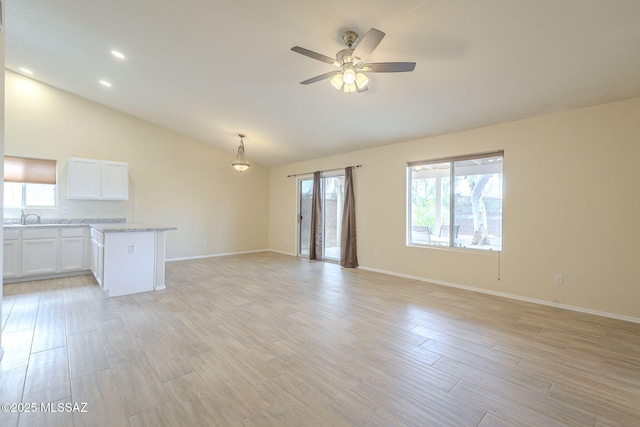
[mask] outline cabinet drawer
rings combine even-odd
[[[19,238],[20,234],[20,230],[18,229],[12,229],[4,228],[3,231],[3,237],[5,241],[8,240],[16,240]]]
[[[53,238],[58,238],[58,228],[27,228],[22,230],[22,239],[32,239]]]
[[[63,227],[60,229],[60,233],[61,237],[83,237],[84,233],[85,227]]]

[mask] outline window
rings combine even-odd
[[[503,150],[495,152],[415,162],[408,163],[408,220],[407,241],[409,245],[457,247],[486,250],[502,251],[502,174]]]
[[[56,207],[56,202],[57,184],[56,180],[57,164],[55,160],[50,160],[5,156],[4,161],[4,208],[13,208]]]

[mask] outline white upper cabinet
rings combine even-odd
[[[129,175],[127,163],[89,159],[73,158],[68,159],[69,182],[68,189],[69,189],[68,198],[79,200],[128,200]]]
[[[69,158],[68,163],[69,180],[68,184],[69,194],[69,199],[98,200],[101,198],[101,166],[99,161],[91,159]]]
[[[128,189],[129,185],[128,178],[128,164],[126,163],[109,161],[102,161],[102,200],[128,200]]]

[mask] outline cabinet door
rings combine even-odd
[[[105,233],[104,254],[104,289],[109,291],[110,297],[154,290],[155,246],[155,232],[119,232],[117,233]]]
[[[89,269],[89,254],[90,252],[89,227],[62,227],[60,230],[60,272],[75,271],[83,271]]]
[[[84,241],[84,237],[63,237],[60,242],[60,272],[73,271],[80,271],[84,269],[84,260],[85,254]]]
[[[96,200],[100,199],[100,190],[102,177],[101,172],[101,163],[97,160],[89,159],[69,158],[68,163],[69,180],[68,185],[68,199]]]
[[[98,244],[97,250],[98,254],[97,259],[97,264],[96,279],[101,287],[105,288],[104,277],[104,245]]]
[[[83,266],[83,270],[90,270],[92,263],[92,242],[88,228],[83,236],[84,242],[84,247]]]
[[[92,229],[91,232],[92,239],[91,240],[91,270],[96,280],[100,286],[104,288],[104,234]]]
[[[97,268],[97,253],[98,253],[97,249],[97,245],[98,245],[96,241],[92,239],[91,242],[91,264],[90,269],[94,276],[96,276]]]
[[[128,200],[128,164],[126,163],[109,161],[102,161],[102,193],[101,195],[103,200]]]
[[[20,273],[19,266],[19,240],[12,240],[10,241],[4,241],[3,248],[3,277],[6,278],[18,277]]]
[[[22,241],[22,275],[52,274],[58,272],[58,244],[59,240],[56,238],[51,238],[47,239],[28,239]]]

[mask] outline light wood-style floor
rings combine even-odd
[[[445,426],[568,425],[581,426],[640,425],[640,325],[489,296],[360,270],[342,269],[335,264],[309,261],[272,253],[254,254],[167,263],[167,290],[109,299],[104,297],[91,276],[4,285],[2,342],[6,353],[0,364],[0,402],[87,402],[86,413],[0,413],[0,426],[74,425],[133,426]]]

